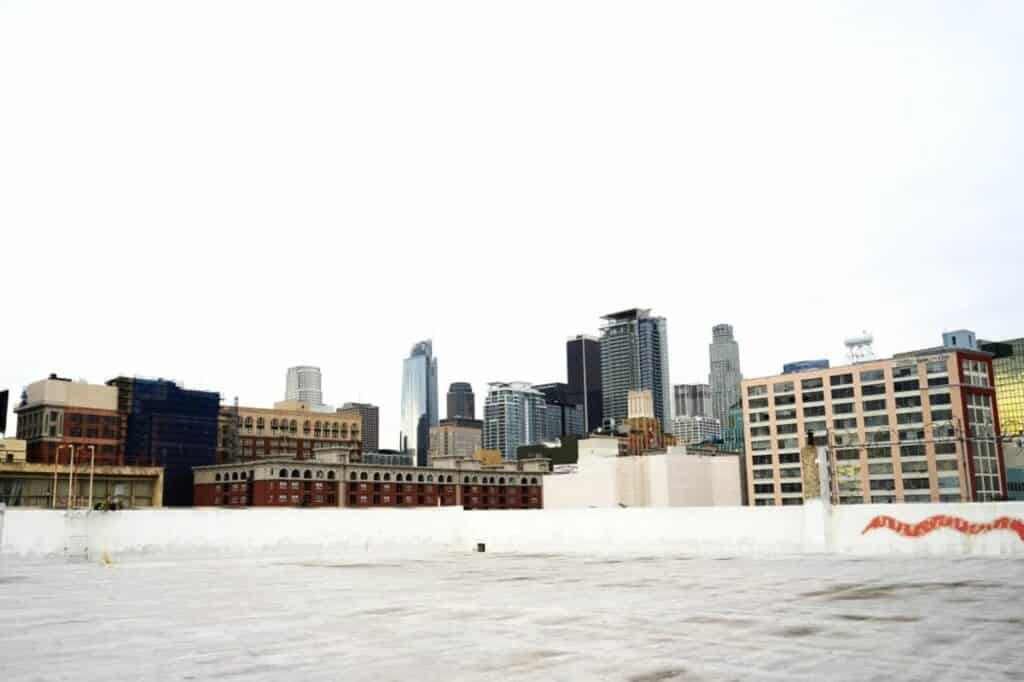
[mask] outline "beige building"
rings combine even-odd
[[[429,437],[429,456],[431,461],[438,457],[448,457],[453,456],[465,458],[472,457],[476,451],[481,448],[482,440],[482,422],[472,419],[453,418],[440,421],[439,425],[430,428]]]
[[[220,430],[218,442],[218,461],[224,462],[237,460],[246,461],[271,457],[291,457],[297,459],[311,459],[316,448],[327,447],[344,448],[353,453],[361,452],[361,419],[355,411],[335,412],[319,412],[309,403],[298,401],[280,401],[272,408],[240,407],[222,407],[220,415]]]
[[[688,453],[686,447],[669,447],[666,451],[648,453],[643,457],[621,456],[618,440],[609,438],[592,438],[579,440],[577,464],[554,467],[555,472],[545,480],[545,508],[735,506],[742,505],[739,456],[735,454],[708,456]]]
[[[24,463],[26,460],[26,450],[27,444],[25,440],[14,438],[0,438],[0,463]]]
[[[486,466],[501,466],[505,461],[500,450],[486,449],[478,449],[473,454],[473,458]]]
[[[87,509],[102,504],[105,508],[115,501],[125,508],[149,508],[162,506],[163,480],[163,468],[149,467],[97,465],[93,467],[77,465],[73,468],[65,464],[22,463],[0,463],[0,502],[12,507],[54,508],[59,509]]]
[[[992,383],[991,355],[971,348],[939,347],[846,366],[746,380],[741,382],[749,499],[756,505],[803,504],[800,450],[812,433],[817,445],[828,445],[833,499],[840,503],[942,502],[1002,500],[1006,490],[1005,475],[994,417],[995,404]]]

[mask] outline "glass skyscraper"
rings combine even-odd
[[[567,341],[566,346],[568,389],[568,401],[580,406],[583,414],[585,432],[589,433],[600,428],[603,420],[600,343],[598,339],[584,335],[579,335]]]
[[[669,376],[666,321],[661,317],[651,317],[649,309],[632,309],[604,316],[606,324],[601,330],[600,348],[603,418],[623,422],[628,416],[628,395],[630,390],[648,390],[652,393],[655,417],[659,420],[663,431],[670,429],[671,407],[671,388]]]
[[[1024,337],[1002,342],[980,342],[981,350],[993,353],[992,362],[1000,431],[1003,435],[1013,435],[1024,434]]]
[[[728,424],[728,413],[730,408],[741,400],[740,385],[743,379],[740,368],[738,343],[734,339],[732,326],[728,324],[718,324],[713,327],[713,340],[709,347],[710,363],[709,383],[711,387],[712,407],[712,416],[723,425]]]
[[[484,407],[483,447],[487,449],[499,450],[505,460],[517,460],[517,447],[539,443],[544,439],[546,428],[546,407],[543,394],[525,382],[497,382],[489,385]]]
[[[429,431],[432,426],[437,426],[439,419],[438,405],[437,360],[432,353],[432,340],[424,340],[413,345],[408,358],[403,361],[403,376],[399,451],[415,454],[416,466],[428,466]]]

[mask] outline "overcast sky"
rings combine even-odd
[[[450,381],[472,381],[480,410],[487,381],[565,381],[565,338],[597,331],[602,313],[644,306],[667,318],[672,382],[706,381],[712,324],[733,323],[747,377],[777,373],[785,361],[817,357],[842,360],[844,335],[872,330],[879,355],[936,344],[943,329],[969,327],[986,339],[1023,336],[1024,2],[791,3],[539,1],[186,2],[14,2],[0,0],[0,269],[4,284],[0,385],[13,391],[52,372],[99,383],[120,373],[172,378],[260,407],[282,398],[287,366],[319,364],[327,402],[368,401],[381,405],[382,447],[397,446],[402,360],[415,340],[431,337],[438,357],[442,399]]]

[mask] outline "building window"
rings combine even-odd
[[[767,395],[767,385],[755,385],[753,386],[748,386],[747,391],[747,396],[760,396]]]

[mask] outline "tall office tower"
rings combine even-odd
[[[543,439],[548,441],[562,438],[567,435],[585,435],[584,410],[583,405],[574,403],[571,399],[568,384],[555,382],[548,384],[537,385],[533,387],[544,396],[545,404],[545,427]]]
[[[743,379],[740,368],[738,343],[734,339],[732,326],[728,324],[718,324],[713,327],[713,340],[709,346],[710,370],[709,380],[712,397],[712,412],[709,416],[719,420],[720,424],[727,424],[729,408],[740,400],[740,385]]]
[[[432,426],[437,426],[439,421],[437,375],[437,359],[433,356],[431,339],[415,343],[408,358],[403,361],[403,377],[399,450],[403,452],[414,453],[417,466],[427,466],[429,457],[429,431]]]
[[[362,426],[362,442],[361,446],[363,452],[377,452],[379,448],[379,407],[371,404],[348,402],[338,409],[338,413],[355,413],[360,417]]]
[[[601,428],[603,418],[601,360],[600,341],[596,338],[585,335],[579,335],[567,341],[566,347],[567,361],[568,401],[581,406],[586,434]]]
[[[471,384],[464,382],[455,382],[450,385],[447,395],[447,416],[448,420],[461,418],[464,419],[475,419],[475,398]]]
[[[483,447],[486,449],[499,450],[505,460],[517,460],[517,447],[537,443],[543,441],[545,430],[545,404],[543,394],[524,382],[496,382],[489,385],[484,407]]]
[[[1024,435],[1024,337],[1000,342],[979,342],[981,350],[992,353],[993,376],[1000,429],[1004,435]]]
[[[311,366],[296,366],[288,369],[287,371],[285,400],[294,400],[308,403],[314,406],[318,406],[323,404],[321,369],[317,367]]]
[[[674,417],[686,416],[691,417],[712,417],[712,410],[711,387],[707,384],[680,384],[674,386]]]
[[[671,388],[669,374],[666,321],[661,317],[652,317],[648,309],[631,309],[604,316],[606,324],[602,327],[600,345],[603,418],[621,422],[628,417],[628,395],[630,390],[649,390],[652,394],[655,416],[664,429],[669,422],[671,410]]]

